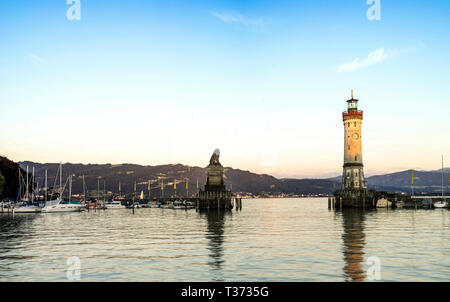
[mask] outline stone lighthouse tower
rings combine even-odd
[[[353,89],[351,99],[347,101],[348,107],[347,111],[343,113],[343,119],[345,131],[345,137],[343,174],[342,178],[343,190],[354,189],[364,189],[365,187],[362,152],[362,143],[361,128],[363,117],[363,112],[358,110],[358,100],[353,98]]]
[[[336,207],[349,208],[374,208],[379,194],[376,190],[367,190],[364,175],[364,170],[362,152],[362,138],[361,129],[363,117],[363,112],[358,110],[358,100],[353,97],[353,89],[351,99],[347,101],[348,106],[347,111],[343,112],[344,134],[344,160],[342,180],[342,189],[334,192],[336,199]]]

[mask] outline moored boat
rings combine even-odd
[[[42,209],[38,203],[23,203],[19,204],[13,205],[12,210],[14,213],[40,213]]]
[[[173,203],[171,202],[167,202],[169,203],[165,203],[161,204],[160,208],[165,208],[163,209],[169,208],[173,209],[174,207],[173,208]]]
[[[149,205],[150,208],[161,208],[162,204],[161,202],[151,202]]]
[[[11,203],[10,201],[4,201],[0,203],[0,213],[8,213],[12,212]]]
[[[113,200],[110,202],[105,203],[106,210],[107,209],[126,209],[126,206],[121,203],[122,202],[115,200]]]
[[[86,202],[85,205],[86,209],[92,209],[96,207],[96,202]]]
[[[58,199],[47,202],[45,206],[41,209],[42,213],[47,213],[66,212],[79,212],[83,210],[85,206],[75,201],[64,201],[58,198]]]
[[[442,188],[441,186],[442,194],[442,200],[434,202],[433,204],[434,208],[448,208],[449,206],[449,201],[447,201],[444,195],[444,163],[443,154],[442,156],[442,171],[441,169],[442,177]],[[450,182],[450,179],[449,180]]]
[[[180,200],[177,200],[172,203],[173,209],[185,209],[185,204],[184,202]]]
[[[448,202],[446,201],[437,201],[433,203],[434,208],[448,208],[449,206]]]

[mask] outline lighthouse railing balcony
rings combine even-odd
[[[343,112],[343,117],[350,116],[361,116],[362,118],[363,114],[363,111],[357,110],[352,111],[354,110],[350,111],[347,111]]]

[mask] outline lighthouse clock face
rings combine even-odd
[[[355,132],[352,136],[353,139],[357,140],[359,137],[360,136],[356,133]]]

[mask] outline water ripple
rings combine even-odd
[[[163,209],[137,209],[134,215],[128,210],[29,215],[0,215],[0,281],[66,281],[67,259],[73,256],[79,257],[81,262],[81,276],[83,281],[367,281],[368,259],[374,256],[381,260],[381,281],[450,281],[450,211],[403,210],[355,211],[334,212],[327,210],[327,199],[259,199],[244,201],[243,211],[198,213],[194,211],[178,211]]]

